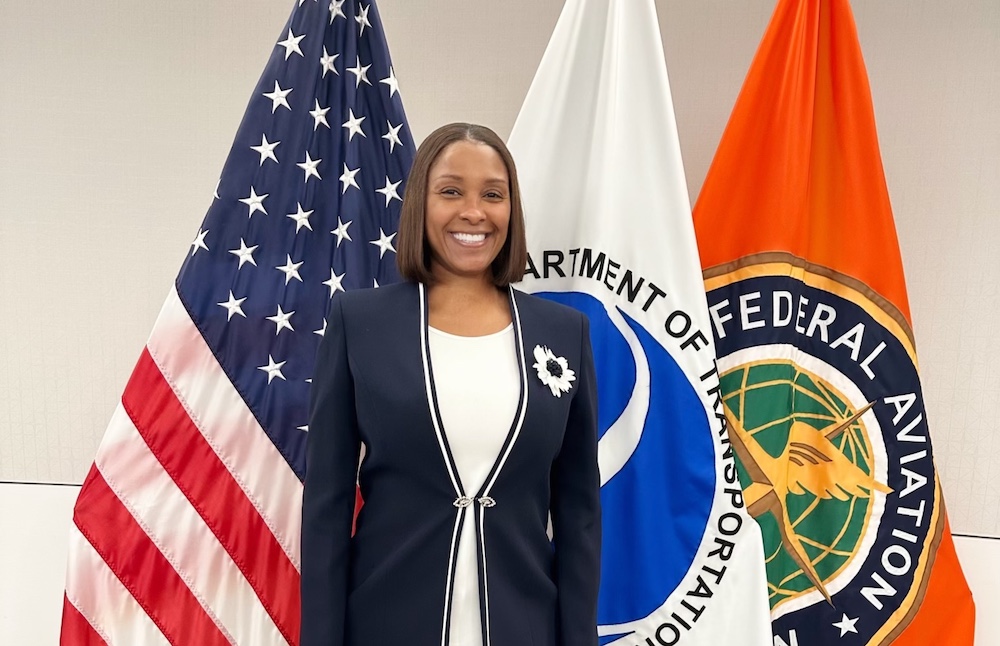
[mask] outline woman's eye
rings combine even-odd
[[[441,193],[447,195],[457,195],[459,194],[457,190],[458,189],[450,188],[446,188],[441,190]]]

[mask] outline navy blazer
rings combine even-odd
[[[318,355],[313,386],[303,504],[301,580],[302,604],[301,646],[448,646],[453,567],[462,523],[475,522],[484,646],[595,646],[601,529],[597,456],[596,387],[587,318],[574,309],[509,289],[521,381],[519,405],[500,455],[480,492],[464,490],[448,445],[434,393],[433,369],[428,350],[427,300],[423,285],[403,283],[340,294],[334,299]],[[566,360],[577,376],[569,392],[556,397],[532,368],[534,347],[543,345]],[[365,503],[351,537],[356,477]],[[490,389],[490,374],[468,375]],[[545,533],[551,510],[553,542]],[[358,472],[360,444],[367,450]]]

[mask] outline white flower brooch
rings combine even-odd
[[[536,345],[533,351],[535,362],[533,366],[536,370],[539,378],[545,386],[549,387],[554,396],[559,397],[570,390],[572,386],[571,382],[575,381],[575,372],[568,368],[568,363],[564,357],[558,357],[545,346]]]

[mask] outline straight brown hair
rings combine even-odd
[[[408,281],[430,284],[435,281],[430,268],[431,253],[426,237],[426,212],[427,190],[430,169],[443,150],[454,142],[465,141],[491,146],[498,154],[506,167],[509,179],[509,194],[511,209],[507,239],[491,266],[492,280],[496,286],[505,287],[522,279],[527,264],[527,250],[523,209],[514,160],[505,144],[495,132],[484,126],[466,123],[453,123],[441,127],[430,134],[419,146],[409,174],[402,202],[398,233],[397,256],[397,267],[401,276]]]

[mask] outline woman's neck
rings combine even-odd
[[[480,336],[497,332],[505,328],[511,321],[509,305],[506,292],[487,281],[475,279],[476,280],[453,280],[436,282],[428,287],[429,324],[434,328],[453,334],[463,336]]]

